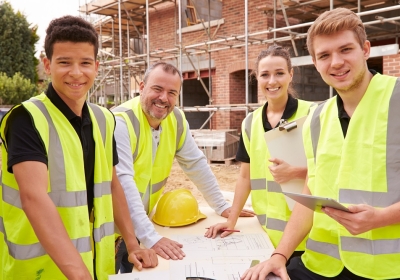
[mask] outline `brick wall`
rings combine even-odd
[[[396,55],[384,56],[383,59],[383,74],[399,77],[400,77],[400,54],[398,54]]]
[[[211,52],[211,57],[215,70],[212,76],[212,104],[240,104],[245,103],[245,47],[220,50]],[[168,3],[161,7],[158,6],[156,10],[150,10],[150,50],[174,48],[178,43],[178,36],[176,32],[178,25],[177,6],[173,3]],[[225,23],[209,29],[213,40],[245,34],[244,15],[244,1],[224,0],[222,4],[222,17]],[[322,101],[329,97],[329,88],[323,81],[313,65],[295,68],[294,86],[301,97],[307,100]],[[273,19],[255,8],[273,2],[262,0],[253,0],[248,2],[248,32],[253,33],[273,27]],[[245,115],[245,111],[218,111],[211,119],[210,128],[215,129],[240,129],[240,125]],[[393,55],[383,58],[383,73],[391,75],[400,76],[400,55]],[[209,41],[208,36],[204,29],[182,34],[182,45],[189,45]],[[255,44],[248,47],[249,70],[250,74],[259,51],[268,46]],[[299,55],[309,55],[304,47],[305,41],[299,39],[296,43]],[[211,44],[211,49],[227,48],[233,43]],[[277,14],[277,28],[287,26],[282,16]],[[272,38],[273,34],[257,35],[257,39],[263,40]],[[265,99],[258,89],[257,99],[258,103],[263,104]],[[291,48],[291,41],[284,41],[284,45]],[[299,23],[292,18],[289,23],[293,25]],[[194,50],[199,50],[206,47],[199,47]],[[283,33],[276,36],[285,36]],[[186,17],[182,13],[182,18]]]
[[[215,73],[212,77],[212,100],[214,105],[223,104],[245,104],[245,47],[216,51],[211,53],[211,58],[214,62],[215,68]],[[178,37],[176,31],[178,24],[178,17],[175,15],[177,8],[172,2],[161,7],[150,11],[150,50],[173,48],[178,42]],[[222,2],[222,18],[224,18],[225,23],[219,26],[210,28],[210,34],[215,36],[211,40],[245,34],[244,17],[244,1],[237,1],[231,0]],[[261,0],[249,1],[248,12],[248,33],[266,30],[269,26],[273,27],[273,21],[255,7],[265,5],[269,1]],[[214,129],[223,129],[232,128],[239,129],[242,121],[245,115],[245,111],[218,111],[211,120],[211,127]],[[182,45],[190,45],[209,40],[206,33],[203,28],[202,30],[182,34]],[[256,58],[261,49],[266,48],[266,45],[251,45],[249,48],[249,63],[250,73]],[[213,45],[210,47],[214,49],[230,46],[229,42],[223,44]],[[257,39],[269,39],[273,34],[265,34],[257,37]],[[278,17],[278,27],[286,25],[282,17]],[[265,98],[259,92],[257,100],[261,103],[265,102]],[[186,16],[182,13],[182,17]]]

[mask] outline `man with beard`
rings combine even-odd
[[[120,163],[117,166],[117,174],[124,189],[130,212],[131,218],[137,230],[136,235],[145,247],[154,249],[158,255],[166,259],[178,260],[185,256],[180,243],[158,235],[147,215],[151,212],[161,196],[175,157],[185,173],[196,185],[202,193],[209,205],[221,216],[228,217],[230,210],[230,205],[224,200],[216,179],[210,168],[204,155],[198,148],[190,132],[184,113],[175,106],[178,100],[182,83],[182,77],[180,71],[174,66],[165,62],[157,62],[148,68],[140,85],[140,95],[122,104],[113,110],[116,116],[116,128],[115,135]],[[131,272],[133,266],[127,260],[128,255],[123,241],[118,243],[117,249],[116,272],[120,269],[121,273]],[[252,211],[242,210],[241,216],[254,216]],[[139,229],[136,225],[140,225]]]

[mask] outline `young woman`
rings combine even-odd
[[[206,237],[215,238],[218,232],[225,228],[230,229],[234,228],[240,213],[250,193],[252,194],[252,205],[260,223],[269,236],[275,248],[280,241],[284,229],[291,214],[279,184],[298,178],[305,179],[307,172],[307,168],[292,166],[280,159],[271,157],[264,139],[264,133],[278,126],[281,119],[291,121],[302,117],[308,114],[310,107],[313,103],[301,100],[295,98],[295,93],[291,86],[293,75],[293,70],[288,50],[278,45],[271,45],[267,50],[263,50],[257,58],[253,72],[257,79],[259,87],[267,101],[264,105],[248,115],[242,123],[242,132],[238,151],[235,159],[241,162],[240,174],[236,184],[234,200],[231,212],[226,222],[211,226],[205,234]],[[230,231],[222,231],[221,238],[230,235]],[[298,248],[300,255],[304,250],[304,242]]]

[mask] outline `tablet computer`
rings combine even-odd
[[[348,208],[341,204],[337,201],[331,198],[328,198],[315,196],[303,194],[286,192],[282,192],[284,194],[292,199],[314,211],[321,212],[321,208],[325,207],[329,207],[348,212],[350,212]]]

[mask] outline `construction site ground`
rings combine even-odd
[[[215,163],[211,163],[210,166],[212,171],[216,177],[219,184],[221,190],[226,200],[232,203],[233,201],[233,194],[235,189],[236,183],[239,174],[240,166],[240,162],[232,161],[230,165]],[[172,169],[166,185],[165,191],[171,190],[179,188],[184,188],[189,189],[196,198],[201,206],[206,204],[206,203],[202,195],[195,185],[189,179],[184,173],[177,162],[175,160]]]

